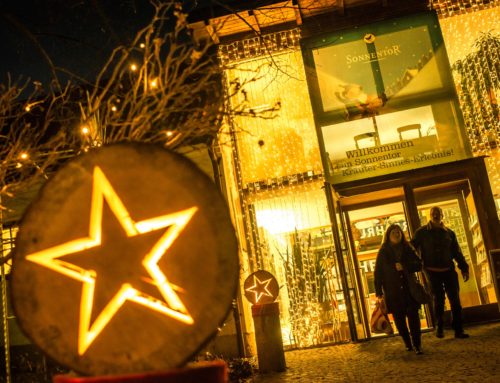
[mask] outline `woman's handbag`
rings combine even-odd
[[[407,275],[408,283],[410,294],[414,300],[418,303],[423,304],[428,304],[432,302],[432,297],[426,289],[417,279],[415,275]]]
[[[390,335],[394,333],[394,331],[390,321],[387,315],[387,311],[385,307],[385,302],[382,297],[382,299],[377,300],[375,307],[371,315],[370,326],[371,332],[376,334],[380,333],[384,333]]]

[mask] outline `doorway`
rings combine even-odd
[[[384,238],[386,228],[393,223],[400,226],[408,241],[411,237],[406,210],[403,188],[392,190],[392,198],[381,200],[374,199],[379,193],[370,193],[370,195],[360,196],[342,201],[342,208],[346,226],[348,227],[352,261],[357,271],[358,299],[363,312],[365,333],[365,337],[377,337],[385,335],[371,333],[369,326],[370,315],[374,308],[377,300],[375,294],[374,273],[377,254]],[[423,329],[431,327],[432,323],[429,308],[425,307],[420,311],[421,325]],[[389,317],[395,329],[394,319],[390,313]],[[361,200],[371,201],[360,203]],[[381,193],[387,195],[391,193]]]
[[[429,221],[429,211],[432,206],[439,205],[443,210],[445,224],[455,232],[463,253],[470,267],[470,278],[468,282],[460,281],[461,299],[465,318],[467,310],[477,313],[486,312],[488,305],[496,306],[497,298],[491,276],[485,243],[472,189],[467,178],[450,182],[428,184],[423,186],[413,187],[406,185],[369,192],[338,197],[340,211],[343,218],[343,225],[348,235],[351,262],[355,271],[355,282],[357,294],[357,301],[363,321],[364,337],[368,338],[381,335],[370,334],[369,323],[370,315],[375,305],[374,269],[376,257],[388,225],[395,223],[401,227],[407,239],[410,240],[415,229]],[[422,329],[432,327],[431,308],[426,304],[420,312]],[[476,320],[469,314],[469,321]],[[364,338],[360,333],[358,338]]]
[[[461,303],[464,308],[480,306],[498,302],[491,278],[491,274],[489,266],[486,247],[478,217],[477,209],[468,182],[463,181],[453,183],[434,185],[415,189],[415,197],[420,224],[424,224],[429,221],[429,211],[432,206],[441,206],[444,216],[443,220],[448,227],[456,233],[460,247],[469,266],[470,280],[466,283],[459,277]],[[446,309],[449,309],[449,304],[446,300]]]

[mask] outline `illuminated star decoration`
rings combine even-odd
[[[246,291],[254,293],[255,297],[255,303],[258,303],[262,297],[263,296],[268,296],[274,298],[273,294],[269,291],[268,287],[272,280],[272,278],[267,279],[262,281],[256,276],[254,274],[254,284],[246,289]]]
[[[83,282],[80,306],[80,313],[78,335],[78,354],[83,355],[92,343],[103,330],[124,303],[130,301],[139,304],[189,325],[194,323],[193,319],[163,272],[159,268],[158,263],[166,251],[176,239],[198,209],[194,207],[170,214],[163,215],[137,222],[133,220],[124,205],[101,169],[94,166],[89,231],[88,236],[66,242],[62,244],[27,255],[26,259],[77,280]],[[123,283],[120,289],[110,300],[97,316],[93,323],[91,323],[95,286],[97,274],[94,270],[83,268],[57,258],[101,246],[102,241],[102,226],[104,198],[128,238],[166,228],[158,241],[147,252],[142,260],[142,264],[165,300],[159,300],[136,289],[129,283]]]

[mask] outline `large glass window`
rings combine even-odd
[[[238,112],[233,118],[230,132],[221,137],[228,193],[234,216],[244,223],[238,226],[243,256],[242,281],[253,271],[264,269],[276,276],[280,286],[279,300],[283,342],[287,347],[305,347],[326,342],[338,342],[350,339],[349,325],[325,193],[323,187],[323,173],[317,136],[305,78],[303,62],[300,50],[290,50],[272,55],[234,63],[226,72],[228,87],[237,86],[245,90],[230,101]],[[233,148],[226,144],[231,136]]]
[[[14,247],[14,243],[18,230],[18,226],[14,226],[10,227],[4,227],[2,233],[2,256],[5,257],[11,252]],[[10,271],[12,262],[11,260],[5,263],[1,266],[4,268],[4,273],[6,274],[10,273]]]
[[[2,325],[3,329],[0,333],[0,347],[4,347],[6,348],[12,345],[23,344],[27,343],[27,341],[17,326],[11,305],[10,300],[8,274],[10,273],[12,264],[12,258],[10,260],[4,263],[0,264],[1,274],[2,278],[0,278],[0,317],[2,320]],[[18,226],[13,226],[9,227],[3,227],[2,234],[1,232],[2,249],[1,253],[2,257],[7,257],[14,247],[14,243],[18,230]],[[5,331],[8,331],[9,337],[5,337]]]
[[[226,71],[230,87],[237,86],[245,89],[232,99],[233,108],[242,111],[233,118],[243,188],[252,183],[259,182],[281,184],[283,177],[303,175],[308,172],[322,173],[317,137],[314,128],[314,122],[306,84],[303,63],[300,51],[290,51],[240,63]]]
[[[252,205],[255,217],[255,225],[260,246],[258,266],[275,274],[280,286],[281,324],[284,344],[302,347],[328,342],[344,341],[350,339],[347,313],[331,229],[329,215],[324,192],[321,188],[321,182],[294,188],[294,193],[264,193],[254,196]]]
[[[471,155],[466,139],[449,65],[436,16],[429,12],[408,17],[372,24],[308,41],[305,53],[307,65],[311,66],[309,81],[323,153],[323,162],[329,180],[334,184],[462,159]]]

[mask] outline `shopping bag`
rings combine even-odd
[[[382,299],[378,299],[376,303],[375,307],[371,315],[370,326],[371,332],[377,334],[384,333],[389,335],[394,333],[392,325],[387,315],[385,307],[385,303]]]

